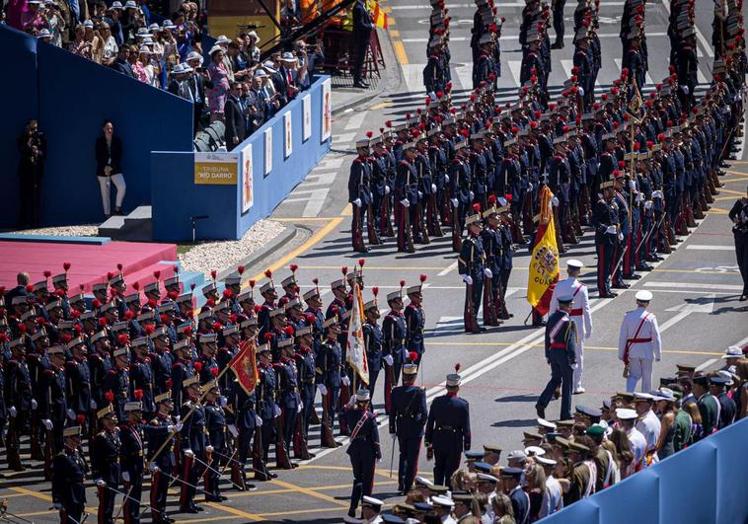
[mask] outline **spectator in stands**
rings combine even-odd
[[[110,23],[112,35],[113,35],[118,46],[122,47],[125,43],[125,38],[121,21],[121,19],[123,8],[121,3],[119,0],[115,0],[111,5],[107,11],[107,13],[111,21]]]
[[[44,10],[41,5],[42,4],[41,0],[29,0],[27,3],[27,10],[21,14],[21,27],[23,31],[34,34],[44,26],[46,25],[46,18],[44,14]]]
[[[261,82],[256,77],[250,82],[246,82],[242,84],[242,101],[245,113],[245,118],[247,135],[251,134],[265,122],[265,101],[260,97],[259,90],[254,88],[255,85],[261,87]]]
[[[69,51],[74,54],[88,59],[92,59],[92,43],[85,40],[85,33],[86,29],[84,24],[76,25],[74,40],[69,45]]]
[[[240,99],[241,93],[241,84],[235,81],[230,84],[230,92],[225,104],[224,112],[225,118],[225,139],[227,151],[231,151],[237,145],[243,141],[246,136],[246,132],[244,112],[242,103]]]
[[[285,83],[287,99],[290,100],[295,98],[299,91],[299,88],[297,84],[298,77],[297,64],[297,57],[291,52],[284,52],[281,57],[280,61],[281,65],[279,73],[283,76]]]
[[[353,8],[353,30],[352,34],[353,46],[353,53],[352,74],[354,82],[354,87],[365,88],[370,87],[363,79],[363,67],[366,55],[370,43],[371,31],[375,29],[370,15],[366,7],[364,0],[357,0]]]
[[[99,183],[101,192],[103,209],[105,217],[111,216],[111,185],[115,184],[116,192],[114,215],[121,215],[123,202],[126,190],[126,185],[121,166],[123,151],[122,143],[119,137],[114,134],[114,127],[112,121],[106,119],[102,128],[102,135],[97,138],[95,147],[96,173]]]
[[[201,54],[193,51],[187,57],[187,64],[192,68],[193,72],[189,77],[187,81],[189,88],[192,93],[194,104],[194,130],[196,132],[202,129],[202,117],[205,105],[205,92],[206,70],[202,67],[203,59]]]
[[[247,53],[249,60],[250,65],[255,65],[259,63],[261,58],[261,52],[259,47],[260,39],[256,31],[250,31],[247,36],[248,40],[247,47]]]
[[[99,26],[99,32],[100,36],[104,42],[102,49],[100,64],[111,67],[117,58],[119,51],[119,47],[111,31],[111,28],[108,22],[102,21]]]
[[[50,39],[48,43],[57,47],[62,47],[62,35],[67,33],[67,27],[59,6],[54,0],[45,0],[44,5],[46,12],[47,25],[46,29],[50,32]]]
[[[249,65],[248,60],[243,50],[243,40],[237,39],[228,44],[228,48],[227,52],[235,79],[246,76]]]
[[[38,121],[30,120],[27,124],[23,133],[18,140],[18,145],[20,153],[20,157],[18,169],[20,196],[19,201],[20,205],[19,226],[24,227],[37,227],[40,223],[40,216],[42,188],[41,184],[44,173],[44,165],[46,158],[46,139],[44,135],[38,128]]]
[[[163,48],[163,56],[167,57],[169,56],[178,54],[177,47],[177,42],[172,31],[177,27],[169,20],[165,20],[162,28],[157,36],[157,40]]]
[[[264,68],[262,69],[258,69],[255,74],[255,88],[258,92],[260,98],[264,104],[265,114],[265,121],[273,116],[280,106],[279,96],[269,75]]]
[[[6,306],[11,306],[13,298],[20,296],[27,296],[28,294],[27,287],[30,282],[30,275],[25,272],[18,273],[16,278],[17,282],[17,286],[11,289],[5,293],[4,297]]]
[[[135,79],[135,74],[129,61],[130,52],[130,47],[125,44],[119,48],[117,57],[111,65],[112,68],[120,73]]]
[[[83,25],[85,29],[84,36],[85,41],[91,44],[91,55],[90,59],[101,64],[103,56],[104,40],[100,35],[98,30],[96,29],[92,20],[86,20]]]
[[[224,51],[221,47],[216,45],[210,51],[211,62],[207,69],[209,83],[207,85],[208,89],[207,94],[211,121],[220,120],[224,120],[224,106],[229,90],[229,71],[227,71],[224,61]]]

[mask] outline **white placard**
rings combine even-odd
[[[292,154],[293,150],[293,143],[292,120],[292,111],[287,111],[284,115],[283,121],[284,123],[284,158],[288,158]]]
[[[323,82],[321,91],[322,95],[321,114],[321,142],[327,141],[331,136],[331,123],[332,113],[331,90],[331,80],[328,78]]]
[[[303,129],[302,141],[306,141],[311,137],[312,131],[312,107],[311,96],[307,94],[307,95],[302,98]]]
[[[253,150],[252,143],[249,143],[242,151],[242,174],[241,178],[242,184],[241,188],[242,202],[242,214],[246,213],[253,205],[253,199],[254,195],[253,190]]]
[[[266,176],[272,171],[273,159],[273,131],[272,126],[264,131],[264,175]]]

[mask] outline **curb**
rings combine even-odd
[[[379,97],[386,91],[398,91],[403,81],[402,72],[395,57],[392,41],[388,31],[383,31],[377,30],[380,35],[384,34],[387,38],[380,38],[380,43],[386,63],[390,63],[395,70],[395,74],[391,76],[394,81],[391,86],[387,76],[389,75],[383,75],[381,80],[378,84],[376,90],[370,94],[365,95],[358,99],[335,108],[332,112],[332,116],[338,116],[349,109],[369,104]],[[386,72],[392,69],[385,69]],[[385,41],[387,45],[382,45]]]
[[[261,262],[272,254],[281,249],[302,233],[295,224],[289,224],[287,228],[267,244],[233,266],[229,269],[221,271],[218,276],[217,280],[222,280],[235,272],[236,265],[243,265],[248,270]]]

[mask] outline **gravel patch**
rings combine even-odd
[[[186,252],[178,256],[185,270],[190,271],[196,271],[208,274],[214,269],[220,271],[237,266],[251,254],[261,249],[287,228],[283,223],[270,220],[260,220],[250,228],[241,240],[235,241],[208,241],[199,243]]]
[[[90,237],[98,235],[98,225],[80,225],[76,226],[45,227],[45,228],[30,229],[11,231],[8,233],[50,236],[75,237]]]

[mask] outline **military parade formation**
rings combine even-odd
[[[346,522],[530,523],[598,492],[746,416],[748,367],[741,347],[727,350],[723,370],[707,374],[679,365],[677,376],[652,384],[652,363],[661,357],[659,327],[648,307],[655,296],[640,290],[621,327],[618,355],[626,378],[626,388],[598,408],[572,404],[573,395],[583,393],[584,342],[594,331],[587,286],[579,281],[583,262],[567,259],[567,278],[557,281],[546,310],[532,308],[532,325],[545,327],[545,353],[552,375],[536,404],[538,430],[524,432],[523,447],[508,453],[508,466],[499,466],[503,449],[491,443],[473,449],[469,402],[460,396],[461,379],[459,363],[429,405],[422,380],[425,355],[424,274],[416,283],[401,281],[384,297],[364,280],[365,258],[328,285],[332,298],[326,306],[318,278],[302,287],[293,263],[277,288],[270,269],[259,282],[248,278],[242,265],[220,282],[215,271],[204,287],[184,289],[177,266],[167,279],[155,272],[151,284],[128,286],[120,266],[92,288],[92,296],[68,286],[70,264],[34,283],[0,291],[0,437],[10,471],[22,471],[29,465],[21,456],[40,462],[62,524],[82,524],[86,518],[86,484],[92,482],[98,497],[98,523],[175,522],[167,501],[177,490],[180,515],[204,511],[195,498],[223,504],[226,486],[245,492],[314,457],[313,448],[337,448],[345,437],[353,482]],[[621,22],[622,62],[620,77],[610,86],[596,88],[602,50],[598,32],[599,2],[580,0],[574,11],[573,70],[557,99],[547,94],[551,51],[564,49],[564,1],[525,0],[519,37],[522,48],[521,87],[514,103],[496,103],[501,66],[500,36],[504,20],[493,0],[477,0],[471,38],[473,90],[458,104],[450,78],[450,19],[444,0],[431,0],[425,104],[400,122],[389,121],[357,142],[348,182],[353,250],[361,254],[389,243],[402,254],[449,235],[465,290],[464,331],[478,334],[513,317],[505,302],[515,250],[535,246],[546,214],[552,216],[559,254],[579,243],[585,228],[594,233],[598,298],[611,298],[672,251],[709,208],[742,131],[744,80],[747,68],[740,1],[727,1],[721,17],[715,16],[713,81],[700,98],[696,96],[698,59],[692,0],[672,0],[668,32],[671,43],[670,74],[643,96],[648,66],[644,0],[625,0]],[[383,456],[379,428],[384,423],[397,447],[397,492],[407,499],[383,514],[384,502],[373,497],[375,467]],[[730,214],[744,254],[740,269],[748,276],[748,199],[742,199]],[[433,466],[433,481],[419,476],[418,458],[423,445]],[[558,422],[545,418],[551,400],[561,397]],[[384,420],[372,409],[374,395],[384,398]]]

